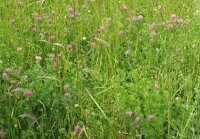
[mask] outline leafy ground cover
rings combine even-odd
[[[200,115],[199,111],[200,99],[200,65],[199,61],[200,45],[200,22],[199,1],[189,0],[76,0],[46,0],[38,1],[26,0],[22,1],[12,0],[0,0],[0,121],[0,139],[9,138],[17,139],[26,138],[36,139],[41,138],[55,139],[72,138],[118,139],[133,138],[155,139],[176,138],[196,139],[200,138]]]

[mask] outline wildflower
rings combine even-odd
[[[150,114],[150,116],[149,114],[147,118],[150,122],[151,121],[154,119],[154,116]]]
[[[174,21],[178,24],[180,24],[184,23],[183,19],[177,19]]]
[[[6,68],[5,72],[8,73],[9,73],[13,70],[10,68]]]
[[[40,15],[36,13],[35,15],[35,19],[38,23],[39,22],[43,19],[42,18]]]
[[[139,21],[143,19],[144,17],[141,15],[137,16],[135,16],[131,19],[134,21]],[[128,18],[128,20],[129,20],[129,19]]]
[[[55,10],[52,10],[51,14],[52,12],[52,16],[53,14],[55,17],[56,13]]]
[[[37,56],[34,58],[38,61],[41,61],[42,59],[42,57],[41,56]]]
[[[74,129],[74,130],[76,133],[80,133],[81,131],[82,130],[80,125],[76,125]]]
[[[51,41],[54,41],[56,39],[55,35],[51,35],[50,38]]]
[[[8,76],[7,73],[3,72],[5,73],[2,73],[2,77],[5,79],[9,77]]]
[[[74,105],[77,109],[79,105],[77,104]]]
[[[71,18],[74,19],[80,14],[78,12],[74,12],[76,13],[72,14]]]
[[[127,6],[123,6],[122,9],[123,10],[125,11],[129,9],[128,8]]]
[[[68,10],[69,13],[72,13],[73,12],[73,8],[71,7],[69,7]]]
[[[81,39],[85,40],[88,38],[84,37]]]
[[[64,90],[69,90],[70,88],[71,87],[67,84],[64,85]]]
[[[168,26],[168,30],[169,29],[173,28],[173,24],[172,23],[168,23],[167,28]]]
[[[23,51],[22,50],[22,48],[21,47],[17,47],[16,51],[17,50],[19,52]]]
[[[36,32],[36,27],[32,27],[31,30],[31,32],[34,32],[32,33]]]
[[[101,31],[105,29],[105,26],[99,26],[97,29],[97,31]]]
[[[51,60],[55,60],[56,56],[55,54],[50,54],[50,58]]]
[[[144,17],[141,15],[140,14],[137,18],[139,19],[137,20],[142,20]]]
[[[141,121],[140,118],[141,117],[136,117],[135,122],[135,124],[139,125]]]
[[[67,46],[68,50],[72,50],[73,46],[72,44],[68,44]]]
[[[153,38],[156,36],[156,32],[154,30],[153,33],[152,31],[150,35],[152,39]]]
[[[162,7],[161,5],[158,5],[157,8],[158,11],[161,11]]]
[[[33,95],[32,91],[28,90],[26,91],[24,91],[24,95],[27,96],[32,96]]]
[[[10,24],[14,24],[15,23],[15,19],[10,19],[9,23],[10,21]]]
[[[133,113],[130,111],[129,111],[125,113],[127,117],[131,117]]]
[[[149,25],[149,29],[151,30],[155,28],[156,24],[154,23],[153,23]]]
[[[162,26],[166,25],[166,22],[163,21],[161,25],[164,25]]]
[[[100,30],[104,30],[106,28],[104,26],[100,26],[99,28]]]
[[[71,96],[70,93],[65,93],[64,96],[65,98],[69,98]]]
[[[171,17],[173,20],[176,20],[176,14],[172,14]]]
[[[111,21],[111,18],[109,17],[105,19],[107,20],[105,21]]]
[[[124,56],[128,56],[130,53],[130,49],[126,50],[124,54],[126,55]]]

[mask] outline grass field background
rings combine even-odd
[[[19,139],[25,138],[36,139],[42,138],[55,139],[71,138],[120,139],[132,138],[149,139],[170,139],[174,138],[191,139],[200,139],[200,61],[200,2],[192,0],[69,0],[44,0],[40,1],[26,0],[22,1],[12,0],[0,0],[0,127],[0,139],[8,138]]]

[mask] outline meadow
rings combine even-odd
[[[0,0],[0,139],[178,139],[200,139],[200,35],[200,0],[194,0],[41,0],[37,1],[31,0]]]

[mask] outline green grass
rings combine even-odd
[[[51,139],[76,138],[124,139],[128,138],[163,139],[167,138],[196,139],[200,138],[200,69],[200,43],[199,39],[200,31],[200,14],[198,10],[200,6],[200,2],[192,0],[107,0],[89,0],[85,1],[79,0],[44,0],[40,3],[29,0],[24,0],[21,6],[17,0],[0,0],[0,126],[0,138],[17,139],[28,138],[32,139],[45,138]],[[171,20],[171,14],[176,14],[178,18],[184,19],[184,23],[178,24]],[[71,19],[71,14],[66,10],[71,7],[80,14],[75,19]],[[13,69],[8,75],[9,80],[2,76],[6,68]],[[127,20],[140,15],[144,17],[141,21],[133,21]],[[75,125],[80,125],[82,129],[79,134],[74,131]],[[41,23],[34,20],[37,12],[42,18]],[[25,90],[31,90],[33,95],[28,97],[24,95]],[[135,122],[135,117],[140,117],[141,122],[138,126]],[[146,119],[151,113],[154,117],[153,122]],[[133,111],[132,117],[127,117],[126,111]],[[156,23],[155,29],[149,29],[149,24]],[[68,91],[64,90],[64,84],[69,84],[70,88]],[[54,53],[57,59],[51,60],[49,56]],[[42,60],[38,62],[34,56],[41,56]],[[66,92],[71,94],[70,98],[63,97]],[[74,49],[68,50],[67,45],[72,44]],[[124,5],[128,5],[128,10],[121,10]],[[55,35],[55,41],[50,40],[50,35]],[[157,5],[162,5],[161,11],[157,10]],[[156,37],[151,37],[151,32],[156,32]],[[15,23],[10,25],[10,19],[14,19]],[[32,27],[36,27],[36,32],[31,32]],[[47,23],[49,19],[53,21],[52,25]],[[23,67],[24,71],[20,72],[18,67]],[[172,29],[167,28],[169,24],[173,25]],[[56,14],[52,16],[52,10],[55,10]],[[101,27],[105,27],[101,31],[97,31]],[[22,51],[16,51],[20,47]],[[61,53],[61,58],[57,57]],[[110,16],[111,20],[107,20]]]

